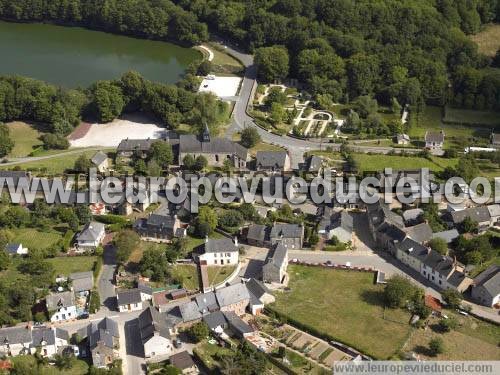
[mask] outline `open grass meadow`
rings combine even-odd
[[[478,126],[493,127],[500,126],[500,112],[486,111],[482,111],[445,107],[443,121],[444,123],[459,124]]]
[[[498,37],[500,34],[500,24],[490,24],[485,26],[483,30],[475,35],[471,35],[471,39],[478,44],[479,53],[480,52],[488,56],[493,57],[497,51],[500,47],[500,38]]]
[[[354,157],[358,163],[360,172],[373,171],[381,171],[385,168],[392,168],[395,170],[404,170],[413,169],[428,168],[433,171],[441,171],[448,166],[452,167],[456,165],[459,159],[454,158],[445,158],[433,156],[429,159],[421,157],[415,156],[382,155],[375,156],[368,154],[355,154]]]
[[[409,324],[410,316],[408,312],[399,309],[395,310],[383,309],[383,287],[374,283],[374,275],[370,273],[329,269],[325,268],[291,265],[288,270],[290,277],[290,291],[276,292],[276,302],[269,307],[283,315],[317,331],[324,333],[332,338],[354,347],[371,356],[381,359],[393,356],[402,346],[410,334],[411,328]]]
[[[62,235],[60,233],[53,231],[47,231],[43,232],[36,229],[30,228],[19,228],[10,230],[13,236],[12,243],[21,243],[25,247],[26,247],[30,250],[38,249],[39,250],[44,250],[49,248],[55,245],[62,239]]]
[[[22,122],[15,121],[7,124],[10,132],[10,136],[13,141],[14,139],[14,147],[8,157],[12,158],[25,157],[27,156],[37,148],[42,145],[42,141],[39,139],[42,133],[33,126],[29,124]]]
[[[57,275],[63,275],[67,276],[72,273],[77,272],[93,271],[94,265],[97,259],[97,256],[77,256],[73,257],[58,257],[46,259],[54,268]]]

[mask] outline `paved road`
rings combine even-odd
[[[98,151],[103,149],[103,147],[88,147],[90,148],[72,150],[54,154],[44,156],[32,157],[18,158],[13,161],[9,161],[5,163],[0,164],[1,167],[8,166],[12,166],[21,164],[29,162],[33,162],[45,160],[55,158],[68,155],[79,154],[88,151]]]

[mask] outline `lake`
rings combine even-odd
[[[0,75],[20,75],[34,78],[65,87],[86,87],[97,80],[116,79],[129,70],[136,70],[149,80],[167,83],[173,83],[179,80],[185,69],[190,63],[201,56],[199,52],[193,49],[180,47],[170,43],[132,38],[74,27],[66,27],[44,24],[20,24],[0,21]]]

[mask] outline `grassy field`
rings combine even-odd
[[[85,361],[80,359],[76,360],[72,368],[60,370],[55,367],[48,364],[42,364],[37,367],[37,360],[35,356],[29,355],[22,355],[20,356],[13,357],[9,359],[14,363],[14,368],[18,364],[19,368],[29,368],[32,372],[30,373],[37,374],[35,373],[50,375],[48,374],[57,375],[82,375],[87,374],[89,369],[89,365]]]
[[[195,290],[199,289],[200,285],[198,270],[195,265],[176,265],[172,271],[172,275],[177,281],[181,283],[184,288],[188,290]]]
[[[211,285],[216,285],[222,282],[229,277],[234,270],[235,270],[235,266],[211,266],[209,267],[208,268],[208,275],[209,281]]]
[[[409,314],[402,310],[384,310],[382,299],[382,286],[374,285],[374,274],[366,273],[292,265],[289,268],[291,292],[276,293],[276,303],[270,307],[301,323],[358,349],[377,358],[386,358],[390,357],[399,350],[410,333]]]
[[[222,364],[219,361],[222,356],[234,356],[235,353],[230,349],[221,347],[215,344],[211,344],[206,341],[204,341],[195,347],[194,352],[202,361],[209,371],[216,371],[216,368]]]
[[[449,166],[454,167],[457,163],[459,159],[452,158],[450,159],[432,156],[430,160],[422,157],[414,156],[381,155],[374,156],[367,154],[355,154],[354,157],[359,166],[360,172],[371,171],[380,171],[386,168],[392,168],[396,170],[413,169],[428,168],[433,171],[440,171]]]
[[[482,31],[476,34],[471,36],[471,39],[478,44],[479,53],[480,52],[488,56],[494,56],[497,51],[500,47],[500,38],[498,37],[500,34],[500,24],[489,24],[491,25],[486,25]]]
[[[215,43],[208,43],[208,47],[210,48],[214,55],[213,64],[225,66],[230,66],[238,68],[243,68],[242,64],[236,59],[231,56],[225,52],[223,47],[219,44]]]
[[[23,122],[13,122],[7,124],[10,131],[10,137],[15,143],[14,147],[12,151],[8,156],[9,158],[25,157],[29,155],[33,150],[43,144],[39,138],[43,134],[33,126]]]
[[[500,125],[500,113],[491,111],[479,111],[475,110],[461,109],[446,107],[444,113],[443,123],[460,124],[470,125],[477,126],[494,127]]]
[[[83,154],[90,158],[97,152],[95,151],[82,151],[81,153],[77,153],[68,155],[63,155],[56,157],[48,159],[30,162],[22,163],[15,166],[22,169],[31,171],[35,172],[39,171],[50,174],[61,174],[65,172],[65,170],[72,169],[76,160]],[[0,169],[11,169],[13,166],[0,166]]]
[[[425,358],[430,358],[440,360],[491,360],[500,358],[500,349],[498,346],[498,339],[500,336],[500,327],[477,319],[470,316],[465,317],[449,311],[445,311],[448,316],[452,315],[458,320],[459,324],[458,328],[447,333],[438,333],[433,328],[439,321],[435,318],[430,318],[430,325],[431,329],[418,329],[414,331],[405,349],[414,351]],[[443,339],[445,351],[436,357],[430,357],[428,351],[428,342],[435,337],[439,337]]]
[[[80,256],[76,257],[62,257],[50,258],[46,260],[52,264],[55,270],[57,275],[63,275],[67,276],[71,273],[77,272],[92,271],[97,258],[96,256]]]
[[[41,250],[46,249],[56,244],[62,237],[59,233],[55,232],[42,232],[35,229],[29,228],[24,228],[20,229],[15,229],[11,230],[13,236],[12,243],[21,243],[25,247],[29,249],[37,249]]]

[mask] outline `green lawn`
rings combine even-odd
[[[485,25],[482,31],[469,37],[478,44],[479,52],[491,57],[495,56],[495,54],[500,47],[500,40],[498,37],[500,34],[500,24],[488,24],[490,25]]]
[[[229,277],[234,270],[235,270],[235,266],[212,266],[208,267],[208,278],[211,285],[216,285],[222,282]]]
[[[198,345],[194,348],[194,352],[207,368],[211,372],[216,371],[216,368],[220,367],[221,363],[220,361],[222,357],[227,356],[234,356],[235,354],[232,350],[227,348],[223,348],[215,344],[211,344],[206,341],[204,341]]]
[[[37,373],[41,374],[62,375],[83,375],[88,373],[89,366],[86,362],[82,360],[76,359],[72,368],[68,369],[60,370],[55,367],[49,364],[45,364],[37,365],[37,360],[35,356],[29,355],[23,355],[19,356],[13,357],[9,359],[14,363],[14,368],[17,363],[20,368],[30,368],[32,375]]]
[[[57,275],[63,275],[67,276],[71,273],[77,272],[92,271],[97,258],[96,256],[79,256],[75,257],[62,257],[50,258],[46,260],[52,264],[55,270]]]
[[[377,358],[389,358],[401,348],[411,330],[409,324],[410,314],[403,310],[386,310],[384,315],[382,286],[374,285],[374,275],[369,273],[292,265],[288,269],[290,277],[290,291],[276,293],[276,303],[270,305],[271,308],[306,326],[356,348],[367,354]]]
[[[454,167],[459,160],[455,158],[450,159],[432,156],[430,160],[422,157],[414,156],[381,155],[356,154],[353,156],[358,163],[360,172],[371,171],[381,171],[385,168],[392,168],[396,170],[404,170],[413,169],[428,168],[433,171],[440,171],[449,166]]]
[[[23,157],[27,156],[36,148],[42,144],[41,140],[39,139],[42,133],[32,126],[23,122],[14,122],[6,124],[10,131],[10,136],[14,143],[14,148],[8,156],[12,158]]]
[[[31,250],[36,249],[43,250],[57,244],[62,238],[61,234],[52,231],[48,231],[42,232],[38,230],[31,228],[24,228],[20,229],[16,229],[10,230],[14,236],[11,242],[16,243],[21,243],[25,247]]]
[[[198,290],[200,287],[199,275],[198,270],[196,265],[175,265],[172,270],[172,275],[178,282],[182,284],[183,288],[190,290]]]
[[[475,125],[491,127],[500,126],[500,112],[471,110],[465,109],[461,109],[446,107],[443,122],[447,123],[458,124]]]

